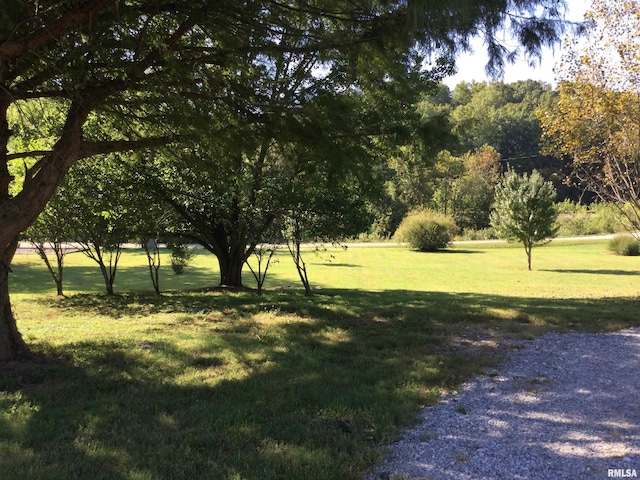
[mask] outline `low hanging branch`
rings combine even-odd
[[[29,151],[7,154],[6,157],[7,161],[26,158],[31,158],[40,157],[52,154],[54,152],[51,150],[34,150],[33,151]]]
[[[121,140],[94,142],[90,141],[82,141],[81,154],[80,158],[87,158],[94,155],[140,150],[162,146],[177,142],[181,139],[178,135],[172,136],[157,137],[137,140]],[[6,160],[10,161],[18,159],[29,158],[42,157],[54,154],[54,150],[31,150],[29,151],[10,153],[6,155]],[[34,173],[39,169],[38,162],[28,169]]]

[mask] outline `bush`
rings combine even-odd
[[[461,240],[471,241],[484,240],[493,240],[498,238],[494,228],[490,227],[478,230],[470,229],[465,229],[462,233],[460,237]]]
[[[186,266],[188,266],[191,261],[193,254],[191,250],[182,243],[177,243],[173,244],[169,244],[168,246],[171,250],[171,267],[175,274],[179,275],[183,273]]]
[[[558,214],[559,235],[567,237],[614,233],[623,230],[623,225],[621,215],[618,207],[612,204],[602,203],[594,203],[588,206],[576,204],[566,199],[565,201],[556,205]]]
[[[637,239],[630,235],[616,235],[609,243],[609,249],[619,255],[630,256],[636,256],[640,255],[640,243]]]
[[[419,251],[428,252],[436,251],[447,247],[458,232],[458,228],[452,217],[429,210],[418,210],[409,213],[402,221],[397,230],[394,236],[395,240],[408,243],[413,248]]]
[[[614,233],[624,231],[624,226],[625,220],[619,206],[609,203],[594,203],[589,206],[589,211],[593,216],[591,224],[592,226],[592,230],[598,233]]]

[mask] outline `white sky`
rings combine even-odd
[[[555,85],[553,69],[556,64],[560,60],[562,53],[561,45],[557,45],[555,51],[547,48],[543,50],[541,63],[534,68],[529,67],[526,61],[522,57],[514,64],[506,64],[503,82],[509,83],[521,80],[531,79],[543,81]],[[444,83],[453,89],[457,84],[463,81],[490,81],[485,72],[485,66],[487,62],[487,57],[482,44],[482,40],[478,39],[474,46],[474,53],[466,53],[458,56],[456,60],[458,74],[444,79]],[[582,21],[585,13],[591,5],[591,0],[568,0],[568,7],[567,20]]]

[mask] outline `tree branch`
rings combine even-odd
[[[118,0],[94,0],[80,8],[69,10],[57,19],[49,22],[44,25],[39,29],[30,34],[14,40],[10,40],[0,44],[0,62],[7,62],[21,57],[31,52],[39,50],[62,37],[73,29],[79,25],[84,24],[90,21],[98,14],[102,11],[117,4]]]
[[[136,140],[120,140],[95,142],[83,141],[80,151],[80,158],[86,158],[95,155],[147,149],[162,146],[179,141],[180,136],[167,136],[163,137],[159,137]]]
[[[54,153],[50,150],[32,150],[34,151],[17,152],[19,153],[7,154],[6,157],[7,161],[12,160],[23,158],[40,157]]]

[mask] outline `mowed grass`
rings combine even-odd
[[[600,331],[640,325],[640,259],[609,254],[604,243],[556,243],[533,250],[533,272],[527,272],[524,251],[516,247],[464,245],[439,254],[422,254],[397,247],[332,249],[317,256],[309,251],[306,258],[315,295],[305,298],[290,260],[282,253],[270,271],[264,295],[207,288],[217,284],[216,261],[210,254],[200,251],[184,275],[176,276],[164,265],[161,280],[163,296],[154,296],[142,252],[128,252],[123,258],[114,297],[105,296],[98,268],[78,254],[68,257],[65,288],[69,297],[56,299],[52,282],[36,255],[17,256],[12,269],[12,296],[20,330],[41,359],[31,362],[3,364],[0,376],[0,478],[59,479],[357,479],[384,454],[384,447],[412,423],[419,408],[436,402],[443,390],[454,389],[465,379],[499,360],[501,340],[506,337],[531,338],[544,331]],[[245,278],[246,285],[253,286],[250,272]]]

